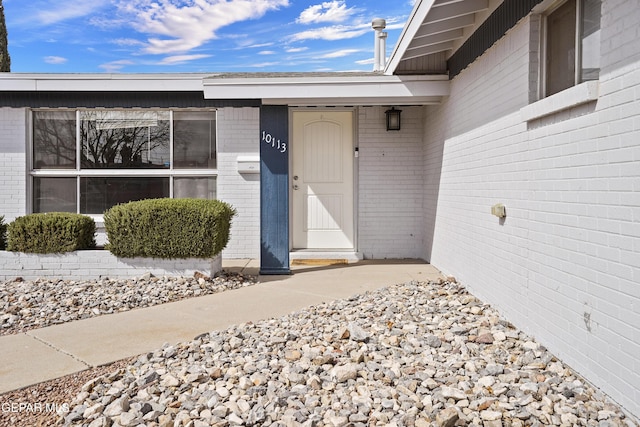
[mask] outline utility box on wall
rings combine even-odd
[[[506,216],[506,209],[504,205],[502,204],[496,204],[491,207],[491,211],[492,215],[496,216],[499,218],[505,218]]]
[[[254,174],[260,173],[260,158],[257,156],[237,156],[237,169],[238,173],[243,174]]]

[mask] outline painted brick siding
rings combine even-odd
[[[159,277],[165,276],[174,277],[190,277],[199,272],[212,277],[222,269],[222,257],[219,255],[212,259],[187,259],[121,258],[101,249],[69,252],[64,254],[32,254],[16,252],[0,251],[0,281],[11,280],[17,277],[27,280],[35,280],[39,278],[45,278],[71,280],[96,280],[101,278],[124,279],[141,276],[147,272]]]
[[[17,217],[25,214],[26,204],[26,155],[25,151],[26,141],[26,114],[25,109],[0,108],[0,199],[2,203],[0,214],[5,216],[5,222],[9,222]]]
[[[483,56],[452,81],[451,96],[440,106],[427,109],[425,132],[425,256],[441,271],[454,275],[474,293],[499,309],[506,318],[532,335],[634,415],[640,417],[640,43],[640,9],[635,1],[603,1],[602,38],[602,65],[599,100],[528,122],[522,122],[518,109],[527,105],[530,85],[530,64],[525,60],[537,46],[529,44],[530,19],[524,19]],[[505,203],[508,217],[502,221],[490,215],[491,204]]]
[[[217,160],[218,164],[217,194],[219,199],[229,203],[237,210],[237,214],[232,223],[230,241],[223,253],[223,258],[258,258],[260,251],[260,174],[240,174],[237,170],[237,156],[259,156],[259,108],[223,108],[218,111],[217,118],[218,156]]]
[[[424,107],[402,107],[402,127],[400,131],[385,131],[385,107],[364,107],[359,109],[358,121],[359,145],[358,209],[359,215],[359,250],[365,258],[420,258],[422,253],[423,237],[421,230],[423,202],[422,183],[423,179],[422,156],[423,158],[422,134],[424,115]]]

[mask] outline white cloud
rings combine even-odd
[[[48,56],[43,58],[45,63],[57,65],[66,63],[68,60],[67,58],[56,56]]]
[[[115,39],[111,41],[112,43],[117,45],[120,46],[145,46],[146,44],[140,40],[128,38],[122,38],[118,39]]]
[[[322,55],[321,58],[329,59],[332,58],[338,58],[347,56],[355,53],[360,52],[360,50],[354,49],[343,49],[337,51]]]
[[[278,9],[289,5],[289,0],[192,0],[186,5],[178,0],[159,0],[155,2],[148,0],[121,0],[118,4],[120,11],[134,16],[134,27],[140,32],[156,36],[148,39],[148,44],[144,51],[150,54],[160,54],[186,52],[216,38],[216,32],[221,28],[237,22],[259,18],[269,11]]]
[[[34,20],[40,24],[47,25],[55,24],[66,20],[90,15],[109,3],[107,0],[94,0],[90,1],[84,0],[70,0],[60,3],[51,9],[48,2],[39,3],[32,5],[35,12],[31,17],[31,23]]]
[[[123,68],[128,65],[133,65],[134,63],[132,61],[128,60],[117,60],[119,61],[114,61],[100,65],[99,68],[103,69],[104,71],[109,73],[113,72],[117,72],[121,70]]]
[[[263,62],[265,63],[260,63],[250,64],[247,66],[254,68],[263,68],[270,67],[278,65],[282,65],[278,62]]]
[[[244,46],[242,46],[242,49],[247,48],[256,48],[269,47],[274,45],[275,44],[270,42],[268,43],[251,44]]]
[[[180,64],[195,60],[211,57],[211,55],[203,54],[195,54],[191,55],[180,55],[170,56],[165,58],[158,63],[161,65],[171,65]]]
[[[355,38],[363,35],[371,31],[370,27],[367,25],[349,26],[337,25],[335,26],[324,27],[300,32],[295,34],[290,37],[290,41],[313,40],[325,40],[330,41]]]
[[[374,64],[375,60],[375,58],[371,58],[369,59],[356,61],[357,64],[362,65],[370,65]]]
[[[308,47],[299,47],[297,48],[292,48],[286,49],[286,52],[289,53],[296,53],[303,52],[309,49]]]
[[[269,50],[264,50],[266,51],[261,51],[257,53],[260,55],[273,55],[277,53],[277,52]]]
[[[336,0],[328,2],[324,2],[321,4],[311,6],[304,10],[297,19],[296,22],[303,24],[324,23],[328,22],[337,23],[346,21],[354,12],[354,8],[347,8],[344,0]]]
[[[406,23],[402,22],[391,23],[391,21],[387,21],[387,25],[385,29],[386,31],[393,30],[400,30],[404,28],[405,24]]]
[[[94,26],[100,29],[105,30],[111,30],[119,28],[124,27],[130,24],[130,20],[119,18],[121,19],[115,18],[112,16],[94,16],[89,19],[89,23]]]

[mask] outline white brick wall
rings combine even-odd
[[[497,307],[507,318],[540,340],[544,345],[635,415],[640,416],[640,205],[640,29],[640,11],[635,0],[603,1],[603,57],[599,100],[528,123],[521,120],[519,109],[528,104],[530,83],[529,44],[529,19],[525,19],[485,54],[452,81],[451,96],[440,106],[427,109],[425,132],[425,256],[444,272],[454,275],[480,297]],[[499,202],[506,204],[507,218],[503,221],[490,215],[490,206]]]
[[[421,227],[423,202],[422,133],[425,110],[421,107],[402,107],[402,130],[398,132],[386,132],[383,107],[367,107],[359,109],[359,175],[358,179],[359,249],[367,258],[421,258],[424,241]],[[232,204],[239,212],[232,225],[232,236],[228,246],[223,253],[224,258],[259,257],[260,247],[259,174],[238,174],[237,169],[237,155],[259,155],[259,108],[225,108],[218,111],[218,198]]]
[[[385,111],[389,107],[364,107],[359,109],[358,122],[359,146],[358,210],[359,214],[359,250],[365,258],[417,258],[421,256],[423,243],[422,222],[423,196],[422,187],[423,177],[422,158],[423,154],[422,139],[424,107],[402,107],[402,125],[400,131],[385,131]]]
[[[242,155],[248,155],[259,156],[259,108],[223,108],[218,111],[217,119],[218,133],[218,198],[233,205],[238,212],[231,226],[231,238],[227,247],[223,252],[224,258],[259,258],[260,248],[260,174],[240,174],[237,170],[237,156]]]
[[[9,222],[17,217],[25,214],[26,204],[26,115],[25,109],[0,108],[0,200],[2,204],[0,208],[0,215],[5,215],[5,222]]]
[[[403,107],[401,132],[386,132],[383,107],[360,108],[359,119],[359,213],[359,249],[367,258],[416,258],[422,255],[423,239],[421,231],[422,215],[422,133],[424,109],[420,107]],[[259,209],[259,174],[238,174],[237,169],[237,155],[259,155],[259,108],[225,108],[218,111],[218,198],[232,204],[239,212],[233,223],[231,240],[223,254],[224,258],[259,257],[260,244]]]
[[[26,280],[35,280],[39,278],[45,278],[75,280],[96,280],[101,278],[124,279],[143,276],[147,272],[159,277],[191,277],[197,272],[212,277],[222,270],[222,257],[218,255],[212,259],[191,259],[185,260],[177,259],[131,258],[119,258],[104,250],[86,250],[59,254],[31,254],[0,251],[0,281],[11,280],[20,277]]]

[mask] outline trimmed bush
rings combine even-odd
[[[4,216],[0,216],[0,250],[5,250],[6,248],[6,239],[7,225],[4,221]]]
[[[96,227],[93,219],[81,214],[61,212],[31,214],[17,218],[8,225],[8,233],[7,250],[28,253],[61,253],[84,249],[88,249],[96,247],[95,236]]]
[[[104,223],[109,243],[104,247],[118,257],[144,257],[177,259],[188,258],[211,258],[220,253],[226,246],[229,240],[231,221],[236,212],[231,206],[218,200],[190,199],[170,199],[166,198],[143,200],[117,205],[104,212]]]

